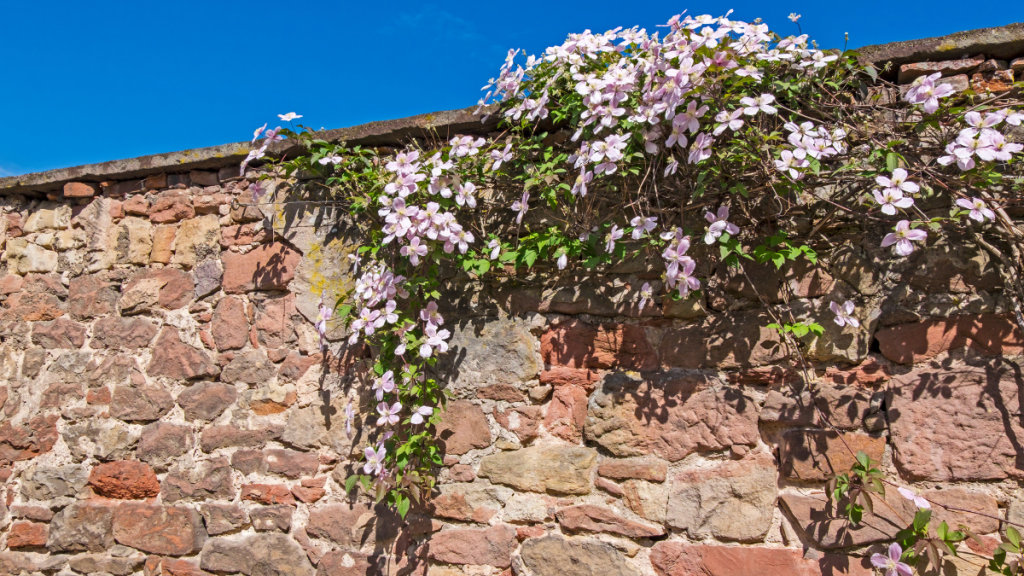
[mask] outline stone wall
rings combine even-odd
[[[201,151],[163,162],[136,161],[77,172],[73,169],[2,181],[0,300],[0,574],[295,575],[429,574],[436,576],[519,574],[540,576],[797,574],[804,575],[870,574],[866,559],[913,516],[913,506],[894,491],[855,529],[827,513],[824,480],[853,464],[847,445],[880,461],[889,478],[921,490],[934,500],[1024,522],[1024,454],[1020,402],[1024,338],[1007,314],[1009,307],[990,257],[962,238],[941,238],[906,261],[894,261],[877,246],[883,230],[840,220],[822,230],[844,251],[798,280],[766,268],[753,270],[754,287],[725,269],[701,271],[709,282],[699,298],[637,307],[639,284],[661,277],[653,262],[628,261],[598,276],[562,277],[543,286],[453,278],[461,289],[444,299],[453,334],[449,359],[451,401],[438,432],[447,453],[436,494],[404,520],[364,499],[348,499],[342,486],[365,444],[359,416],[350,434],[343,418],[349,402],[372,411],[352,369],[364,353],[344,349],[336,326],[328,353],[321,353],[311,322],[321,290],[334,297],[345,285],[344,257],[351,248],[343,218],[318,204],[252,206],[236,151],[222,157]],[[826,335],[809,346],[816,390],[801,389],[798,362],[768,329],[753,288],[775,301],[790,295],[795,314],[821,316],[830,301],[856,299],[863,330],[827,325]],[[945,573],[979,574],[977,551],[991,551],[997,542],[998,520],[939,509],[935,513],[951,525],[964,522],[982,534]],[[377,143],[408,137],[413,128],[373,132]],[[457,114],[445,117],[452,126],[467,127]]]

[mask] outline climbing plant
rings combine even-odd
[[[488,82],[477,114],[497,121],[496,134],[413,141],[399,151],[355,147],[323,140],[293,113],[279,116],[290,127],[257,130],[246,163],[263,163],[250,188],[257,202],[274,180],[299,178],[321,182],[353,218],[363,241],[351,260],[356,286],[338,302],[322,301],[318,329],[326,347],[327,320],[341,321],[348,329],[348,343],[372,348],[369,372],[377,415],[363,460],[346,485],[351,492],[358,485],[404,514],[431,489],[443,458],[432,432],[445,402],[444,372],[438,363],[452,336],[438,307],[447,273],[454,269],[469,276],[510,275],[534,268],[599,270],[624,259],[645,258],[663,277],[634,291],[640,310],[664,299],[692,299],[719,264],[746,276],[753,262],[800,274],[835,249],[820,232],[825,224],[847,218],[889,229],[880,242],[896,260],[920,250],[945,229],[968,234],[1002,264],[1000,273],[1022,330],[1021,231],[1004,210],[1022,191],[1021,146],[1007,132],[1024,123],[1024,112],[1009,94],[957,92],[936,73],[901,88],[879,79],[879,70],[859,64],[857,52],[820,50],[806,35],[781,37],[763,23],[722,17],[678,15],[653,33],[637,28],[575,34],[536,57],[510,50],[497,78]],[[856,301],[832,302],[815,317],[797,317],[788,306],[758,295],[785,345],[801,359],[810,339],[824,335],[823,322],[860,327]],[[900,573],[926,555],[937,555],[972,534],[943,525],[930,529],[922,513],[876,565]],[[871,494],[885,492],[876,464],[861,456],[853,471],[830,482],[830,491],[854,522],[871,509]],[[295,157],[271,158],[267,146],[287,137],[305,152]],[[1020,553],[1019,535],[1008,531],[1008,543],[992,562],[1009,571],[1005,553]],[[815,378],[803,361],[805,379]]]

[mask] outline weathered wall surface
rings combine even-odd
[[[962,238],[945,239],[899,263],[877,248],[882,231],[840,220],[822,231],[847,248],[801,282],[762,268],[752,275],[757,291],[776,301],[790,295],[795,313],[822,316],[830,301],[856,299],[863,330],[827,325],[827,336],[809,347],[818,387],[814,396],[799,388],[798,362],[768,330],[752,285],[724,270],[703,270],[709,284],[699,299],[637,307],[639,286],[661,276],[644,261],[626,262],[597,277],[565,277],[550,285],[486,284],[456,277],[462,289],[445,299],[453,335],[451,401],[439,432],[447,452],[438,490],[427,508],[413,511],[405,521],[343,493],[342,485],[365,443],[359,418],[348,435],[343,414],[349,402],[372,410],[348,373],[358,357],[335,343],[322,355],[311,321],[321,290],[333,296],[344,286],[345,225],[316,205],[249,207],[248,183],[227,160],[223,170],[161,171],[141,180],[138,173],[65,183],[57,193],[44,175],[9,183],[0,220],[0,574],[292,575],[433,574],[631,575],[870,574],[866,558],[913,516],[912,504],[890,490],[887,504],[854,530],[824,509],[823,481],[852,464],[846,444],[879,460],[891,479],[916,487],[935,500],[1024,522],[1024,455],[1020,401],[1024,338],[1011,320],[992,259]],[[1000,522],[981,516],[936,511],[951,524],[968,523],[994,547]],[[977,574],[979,561],[966,546],[958,573]],[[979,83],[1010,69],[1010,62],[982,74]],[[956,77],[963,65],[936,64]]]

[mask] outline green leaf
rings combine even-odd
[[[528,268],[533,268],[532,267],[538,256],[538,252],[536,250],[528,249],[524,253],[523,260],[526,264]]]
[[[1006,532],[1007,539],[1016,547],[1020,549],[1021,539],[1020,533],[1012,526],[1008,526]]]
[[[346,494],[350,493],[354,490],[355,485],[359,478],[358,475],[351,475],[346,479],[345,486],[345,490]]]
[[[404,519],[410,509],[411,501],[409,498],[402,498],[398,503],[397,509],[401,517]]]
[[[889,152],[886,156],[886,163],[888,171],[892,172],[899,167],[898,158],[897,154],[894,152]]]

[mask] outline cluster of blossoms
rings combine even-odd
[[[1001,110],[983,115],[975,111],[969,112],[963,117],[968,126],[962,130],[954,141],[949,143],[945,149],[946,155],[936,160],[940,164],[946,166],[955,162],[961,170],[966,171],[976,167],[975,157],[984,162],[1009,162],[1013,154],[1017,154],[1024,150],[1024,144],[1008,142],[1003,134],[993,128],[1004,122],[1009,125],[1019,126],[1024,120],[1024,113],[1007,110]]]

